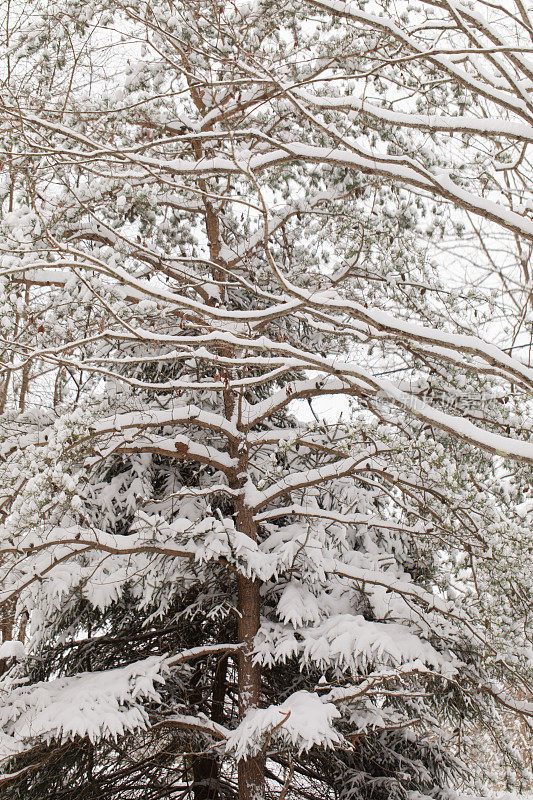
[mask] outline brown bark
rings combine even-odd
[[[206,755],[199,755],[194,757],[192,765],[193,779],[193,795],[195,800],[216,800],[219,796],[219,766],[216,759]]]
[[[260,582],[239,574],[237,578],[238,598],[237,602],[238,620],[238,642],[244,645],[238,654],[238,693],[239,715],[241,719],[250,708],[258,707],[260,701],[261,683],[261,671],[259,665],[253,665],[253,650],[254,640],[260,624]],[[239,800],[258,800],[264,795],[265,771],[265,757],[261,754],[238,763],[238,790]],[[209,247],[210,259],[213,265],[227,266],[220,256],[222,242],[219,216],[209,197],[207,182],[202,178],[197,182],[202,194],[205,211],[205,226]],[[240,498],[236,504],[235,524],[238,530],[256,539],[258,531],[251,511]],[[239,459],[239,466],[234,476],[228,476],[231,488],[238,488],[243,485],[238,476],[247,473],[247,455],[239,453],[234,443],[230,443],[229,450],[231,456]],[[226,418],[231,419],[235,409],[236,398],[229,386],[231,378],[231,368],[222,371],[227,387],[222,393]],[[200,91],[191,86],[191,95],[198,109],[205,113],[204,101]],[[212,266],[213,279],[222,283],[227,278],[225,270]],[[197,158],[203,158],[204,152],[200,142],[193,142],[192,146]],[[226,345],[217,349],[223,357],[231,357],[233,349]],[[208,299],[207,303],[213,303],[213,299]],[[211,800],[198,797],[197,800]],[[213,693],[213,713],[215,705]]]
[[[220,766],[217,758],[209,755],[200,755],[195,757],[192,764],[193,780],[193,793],[195,800],[218,800],[220,793]],[[224,656],[219,662],[215,672],[212,694],[211,719],[215,722],[223,723],[223,711],[226,692],[226,685],[228,657]]]
[[[241,719],[249,709],[258,707],[260,703],[261,687],[261,667],[253,662],[253,654],[254,640],[260,626],[260,581],[239,574],[237,579],[238,585],[238,610],[239,614],[238,631],[238,640],[243,646],[239,652],[238,667],[239,714]],[[265,755],[261,753],[238,763],[238,786],[239,800],[257,800],[264,795],[265,771]],[[238,529],[255,539],[257,535],[257,529],[251,510],[240,504],[237,510],[236,523]]]
[[[0,609],[0,637],[2,643],[13,639],[14,623],[14,608],[15,604],[13,600],[9,600],[1,604]],[[8,662],[7,659],[0,659],[0,677],[7,669]]]

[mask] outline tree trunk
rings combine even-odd
[[[260,581],[239,574],[237,579],[238,583],[238,640],[243,646],[239,653],[238,662],[238,680],[239,714],[241,720],[248,710],[259,706],[261,690],[261,667],[253,662],[253,654],[254,640],[260,626]],[[240,761],[238,767],[238,782],[239,800],[257,800],[263,797],[265,777],[265,759],[263,753]],[[245,505],[237,504],[236,524],[237,528],[255,540],[257,536],[257,528],[250,511]]]
[[[250,708],[258,707],[260,701],[261,681],[261,671],[259,665],[253,664],[252,657],[254,638],[259,628],[260,612],[260,583],[255,580],[238,575],[238,597],[239,623],[238,630],[239,642],[244,645],[239,655],[238,668],[239,712],[241,719]],[[264,754],[239,761],[238,774],[239,800],[257,800],[263,796],[265,763]]]
[[[195,800],[217,800],[220,796],[220,767],[217,757],[206,755],[199,755],[193,759],[192,765],[193,779],[193,792]],[[226,655],[220,660],[215,671],[211,709],[211,719],[215,722],[222,723],[224,718],[224,703],[226,692],[226,686],[228,659]]]

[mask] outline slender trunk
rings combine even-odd
[[[238,642],[243,645],[238,657],[238,684],[239,716],[241,720],[248,710],[259,705],[261,688],[261,668],[253,663],[253,645],[260,623],[260,582],[238,574]],[[265,769],[265,760],[263,754],[238,763],[238,788],[239,800],[258,800],[264,795]],[[209,197],[208,185],[204,179],[199,179],[198,186],[202,192],[205,209],[205,224],[211,262],[222,267],[226,265],[220,255],[222,243],[220,220],[217,212]],[[235,524],[238,530],[256,539],[258,531],[250,509],[245,506],[241,499],[236,502]],[[222,393],[226,418],[232,419],[235,409],[236,396],[229,386],[232,376],[231,369],[221,369],[227,387]],[[230,455],[239,459],[239,467],[230,483],[233,489],[242,486],[239,476],[246,472],[247,456],[230,446]],[[193,100],[202,114],[206,111],[200,91],[191,88]],[[212,272],[215,281],[225,282],[228,276],[224,270],[214,266]],[[221,356],[231,358],[234,349],[230,346],[223,345],[217,349]],[[193,148],[198,159],[205,155],[202,145],[195,141]],[[214,303],[214,299],[208,299],[207,303]],[[220,289],[222,302],[224,290]]]
[[[199,755],[194,758],[192,763],[193,781],[193,794],[195,800],[217,800],[220,796],[220,768],[218,758],[208,755]],[[211,719],[215,722],[222,723],[224,718],[224,705],[226,689],[228,658],[224,657],[218,664],[215,673],[212,695],[211,712]]]
[[[11,375],[10,370],[6,369],[5,372],[5,376],[2,381],[2,384],[0,390],[0,414],[4,413],[7,401],[9,390],[9,386]]]
[[[238,639],[243,646],[239,654],[238,667],[239,714],[242,719],[248,710],[259,706],[261,691],[261,667],[253,662],[253,654],[254,640],[260,626],[260,581],[238,574],[238,610],[239,614]],[[239,800],[258,800],[264,795],[265,771],[265,759],[263,753],[240,761],[238,767],[238,782]],[[244,506],[238,509],[236,522],[238,529],[255,539],[257,534],[256,526],[250,511]]]
[[[26,398],[29,386],[30,372],[29,364],[28,366],[23,367],[19,399],[19,409],[21,412],[25,412],[26,402]]]
[[[25,412],[26,400],[26,396],[28,391],[30,378],[30,365],[28,364],[22,369],[22,377],[19,398],[19,408],[21,412]],[[17,329],[19,328],[19,324],[23,322],[24,316],[26,315],[29,302],[29,288],[27,285],[24,296],[24,311],[21,315],[17,315]]]
[[[14,621],[14,612],[15,604],[13,600],[1,604],[0,609],[0,635],[2,643],[13,639]],[[7,659],[0,659],[0,676],[3,675],[7,668]]]
[[[192,764],[193,780],[193,792],[194,800],[216,800],[219,796],[219,765],[215,758],[205,755],[194,756]]]

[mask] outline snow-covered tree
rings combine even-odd
[[[446,231],[470,215],[515,238],[523,255],[533,234],[527,203],[528,81],[526,16],[509,16],[501,34],[467,5],[423,3],[413,10],[332,2],[294,3],[62,2],[8,14],[3,106],[2,317],[2,599],[8,622],[0,653],[9,669],[1,679],[0,743],[5,760],[2,796],[123,798],[304,796],[395,797],[434,793],[451,782],[481,778],[469,761],[470,734],[490,737],[506,766],[528,776],[504,729],[505,713],[529,714],[531,570],[529,400],[533,370],[490,340],[503,334],[489,325],[496,297],[458,279],[449,284],[450,257],[435,261]]]

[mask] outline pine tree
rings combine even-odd
[[[530,481],[531,450],[517,414],[528,414],[527,400],[499,411],[503,381],[527,384],[532,370],[473,335],[465,345],[468,300],[451,296],[426,257],[420,219],[439,220],[405,191],[382,184],[382,169],[355,171],[357,148],[370,137],[368,120],[351,118],[350,151],[330,156],[339,138],[326,114],[309,114],[307,94],[290,89],[324,77],[341,38],[345,54],[360,33],[329,19],[310,21],[309,6],[136,3],[132,5],[61,2],[26,21],[12,48],[9,82],[19,94],[5,103],[4,128],[10,139],[10,209],[2,220],[5,315],[15,306],[28,322],[5,335],[5,384],[13,374],[24,388],[24,406],[8,402],[4,415],[3,597],[18,625],[29,616],[27,657],[6,640],[1,742],[7,761],[4,797],[148,798],[190,796],[198,800],[268,794],[382,798],[434,793],[450,782],[478,777],[468,763],[468,734],[483,725],[510,766],[521,769],[519,756],[507,744],[499,709],[528,711],[506,688],[519,679],[527,659],[530,532],[517,501]],[[375,45],[376,26],[370,21],[349,67],[360,69]],[[523,459],[510,491],[495,452]],[[337,419],[318,411],[320,400],[334,397],[350,404]],[[402,133],[389,146],[414,154],[418,140]],[[476,409],[446,406],[462,402],[465,379]],[[460,415],[479,421],[479,399],[483,398],[486,424],[465,425]],[[430,151],[418,154],[427,167],[440,168]]]

